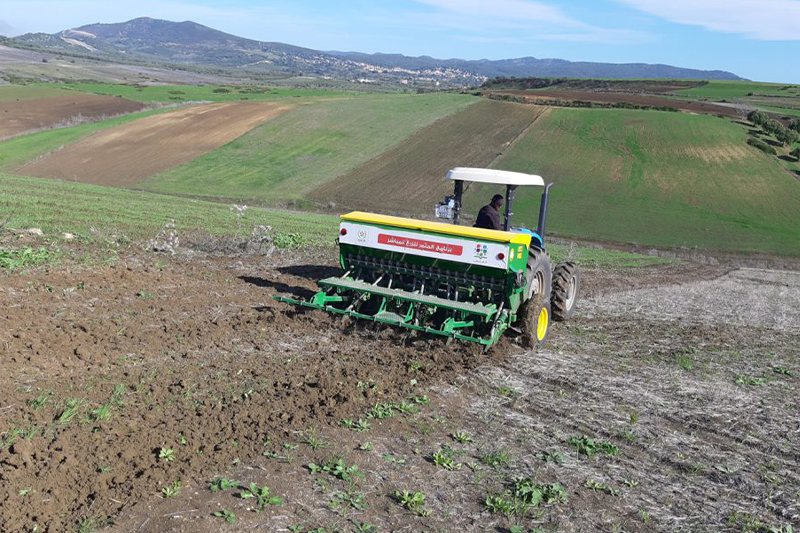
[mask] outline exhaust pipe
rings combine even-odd
[[[545,189],[541,197],[540,209],[538,221],[538,226],[537,230],[539,235],[542,240],[542,244],[544,245],[546,224],[548,207],[549,193],[550,188],[554,185],[550,183],[545,186]]]

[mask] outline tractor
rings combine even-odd
[[[454,193],[435,207],[435,217],[452,223],[436,222],[356,211],[341,215],[338,240],[343,275],[319,280],[320,291],[306,301],[284,296],[275,296],[276,300],[373,322],[480,344],[489,349],[508,330],[517,331],[526,347],[537,348],[546,343],[552,320],[562,321],[571,317],[575,311],[580,281],[580,271],[573,262],[565,262],[552,267],[544,245],[550,187],[540,176],[497,170],[459,167],[449,171],[446,178],[454,182]],[[481,183],[505,186],[505,211],[502,231],[459,225],[465,183]],[[536,231],[513,227],[511,223],[514,192],[520,186],[543,186]]]

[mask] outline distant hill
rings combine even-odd
[[[576,62],[559,59],[539,59],[532,57],[498,60],[489,60],[437,59],[427,56],[411,57],[398,54],[367,54],[355,52],[338,52],[334,51],[329,53],[341,58],[388,67],[395,67],[411,69],[430,68],[450,68],[468,71],[490,78],[503,77],[582,78],[643,79],[692,79],[715,80],[743,80],[738,76],[728,71],[690,69],[661,64],[629,63],[618,64],[610,63]]]
[[[67,53],[75,53],[113,60],[160,62],[176,65],[199,65],[287,75],[300,75],[348,79],[365,83],[397,82],[418,86],[474,86],[498,76],[517,76],[631,79],[635,78],[734,80],[742,79],[730,72],[693,70],[664,65],[573,62],[557,59],[538,59],[530,57],[494,61],[488,60],[437,59],[425,56],[411,57],[395,54],[366,54],[354,52],[324,52],[276,42],[263,42],[231,35],[190,21],[176,22],[143,17],[121,23],[107,24],[98,23],[65,30],[55,34],[31,33],[11,39],[11,44]]]

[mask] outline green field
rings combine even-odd
[[[161,192],[232,198],[250,198],[273,201],[301,198],[315,188],[351,170],[388,150],[428,124],[478,101],[476,97],[454,94],[428,94],[424,95],[399,95],[363,96],[348,99],[330,100],[302,106],[262,125],[230,143],[187,164],[154,176],[140,185],[143,189]]]
[[[533,130],[494,163],[496,168],[539,174],[554,182],[549,228],[562,235],[670,247],[700,247],[722,250],[759,251],[796,255],[800,254],[800,183],[774,158],[747,146],[745,129],[731,121],[710,116],[648,111],[626,110],[554,109],[548,115],[540,119]],[[540,191],[519,189],[515,220],[535,224]],[[495,190],[485,187],[474,187],[466,200],[469,209],[476,210]]]
[[[714,99],[729,99],[746,97],[751,93],[758,95],[771,95],[789,97],[796,97],[800,96],[800,85],[792,84],[786,84],[766,83],[746,81],[710,81],[705,85],[693,88],[672,91],[673,94],[677,94]]]
[[[94,228],[103,236],[124,234],[127,238],[136,239],[152,237],[171,220],[175,220],[176,228],[183,231],[199,230],[218,235],[232,235],[238,230],[237,218],[231,211],[231,205],[157,194],[37,178],[31,178],[0,174],[0,224],[8,219],[7,229],[41,228],[46,234],[69,232],[82,237],[92,238]],[[303,237],[299,242],[320,243],[331,243],[336,236],[337,218],[332,216],[250,207],[241,220],[243,231],[248,234],[254,225],[271,225],[276,233],[285,235],[296,233]]]
[[[54,86],[50,85],[22,86],[20,85],[9,85],[5,86],[0,86],[0,102],[35,99],[67,95],[70,94]]]
[[[37,84],[32,86],[37,88],[60,87],[64,89],[97,94],[123,97],[130,100],[145,102],[186,102],[209,101],[213,102],[247,100],[273,100],[283,98],[338,97],[356,94],[322,89],[298,89],[279,87],[247,86],[228,86],[206,85],[199,86],[187,85],[126,85],[99,83],[67,83],[54,85],[44,84]]]

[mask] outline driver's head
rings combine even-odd
[[[491,204],[494,208],[499,210],[503,205],[504,201],[503,195],[497,194],[492,197]]]

